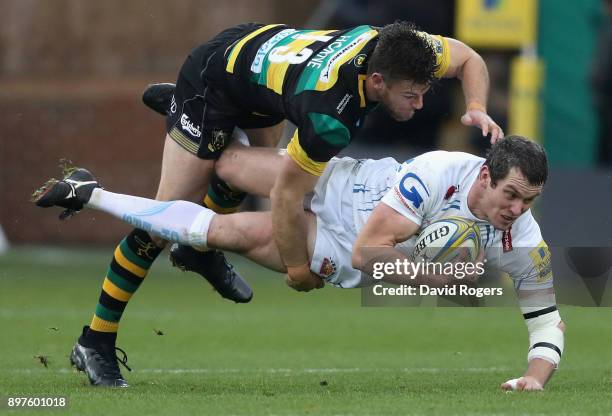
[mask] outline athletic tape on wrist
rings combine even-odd
[[[537,358],[543,359],[551,363],[557,368],[560,362],[564,347],[564,333],[558,326],[561,320],[558,310],[554,307],[549,307],[525,314],[527,327],[529,332],[530,348],[528,354],[528,361]]]
[[[510,385],[511,389],[514,391],[518,390],[517,389],[517,383],[519,379],[517,378],[515,379],[511,379],[507,381],[506,380],[506,384]]]

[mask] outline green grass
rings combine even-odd
[[[561,369],[543,393],[506,393],[499,391],[499,383],[521,374],[525,367],[527,336],[519,311],[513,308],[361,308],[359,291],[328,288],[308,294],[294,292],[284,286],[280,276],[236,259],[237,268],[254,284],[255,296],[250,305],[236,305],[223,300],[195,275],[182,274],[168,266],[166,258],[158,262],[124,314],[118,345],[127,351],[132,372],[123,372],[131,387],[125,390],[92,388],[83,374],[70,369],[67,356],[83,324],[89,323],[111,251],[83,251],[18,249],[0,258],[0,395],[40,396],[60,395],[69,397],[68,409],[47,411],[35,410],[31,414],[184,415],[246,415],[269,414],[279,415],[534,414],[612,414],[611,309],[560,308],[568,327],[566,350]],[[34,356],[47,355],[51,363],[45,369]],[[22,408],[8,413],[27,414]]]

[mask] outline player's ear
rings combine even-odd
[[[377,72],[374,72],[370,74],[369,75],[371,82],[371,84],[377,91],[381,91],[384,87],[385,83],[384,78],[382,74]]]
[[[486,165],[482,165],[484,166],[481,166],[478,178],[480,185],[486,188],[489,184],[491,179],[490,174],[489,167]]]

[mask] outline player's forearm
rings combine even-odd
[[[525,290],[519,290],[517,294],[529,334],[529,350],[527,355],[528,367],[522,378],[510,380],[502,385],[503,389],[525,390],[541,390],[548,381],[560,363],[565,343],[565,326],[557,309],[553,286],[548,288]]]
[[[486,112],[487,102],[489,90],[489,74],[485,62],[477,53],[473,51],[458,72],[457,76],[461,81],[465,99],[467,109],[479,109]]]
[[[273,229],[274,237],[278,247],[281,258],[284,264],[289,267],[301,266],[308,263],[308,258],[306,238],[307,233],[305,215],[303,209],[303,195],[289,188],[276,186],[272,189],[271,198]]]
[[[535,379],[543,387],[548,381],[559,364],[564,346],[564,337],[565,325],[562,320],[555,324],[557,325],[540,328],[536,331],[533,330],[533,324],[528,324],[531,329],[530,334],[530,343],[532,344],[528,356],[529,364],[524,376]],[[552,315],[559,315],[555,311]]]

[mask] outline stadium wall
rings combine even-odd
[[[29,203],[30,193],[50,176],[60,174],[57,165],[63,157],[91,169],[101,177],[104,185],[114,190],[153,197],[159,176],[164,134],[164,119],[143,106],[140,101],[141,92],[148,83],[161,81],[174,82],[179,68],[191,49],[225,28],[246,21],[279,22],[301,25],[318,2],[310,0],[290,4],[280,0],[233,0],[227,3],[208,0],[144,0],[92,2],[79,0],[0,0],[4,24],[0,28],[0,191],[0,221],[10,241],[16,243],[88,243],[105,244],[115,242],[128,228],[107,216],[84,213],[65,223],[58,223],[55,212],[44,212]]]

